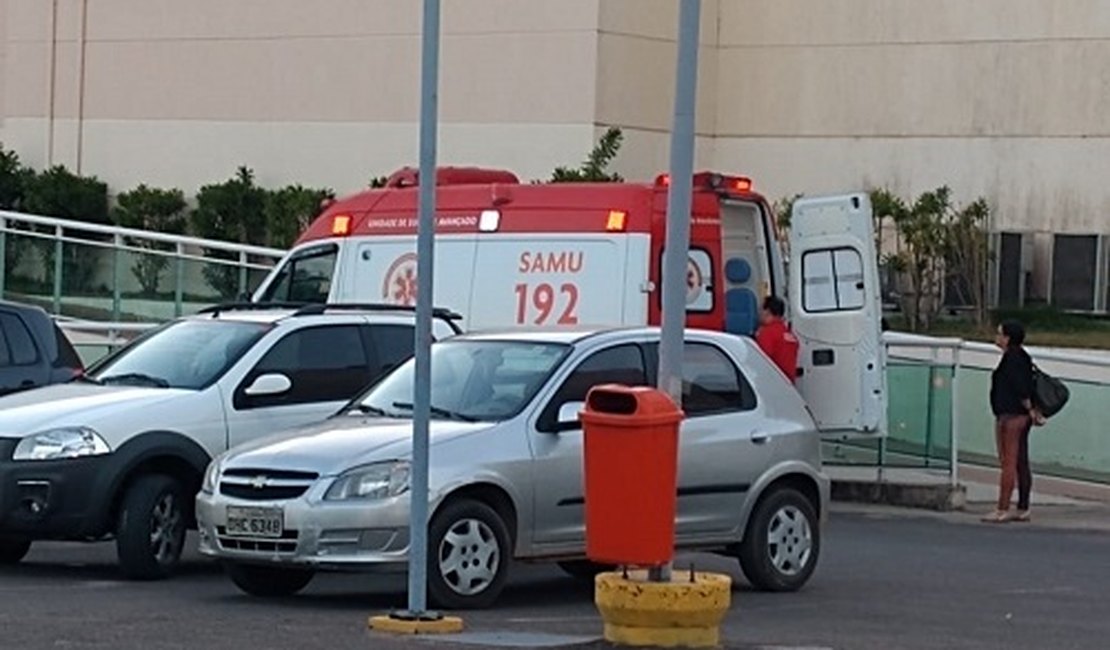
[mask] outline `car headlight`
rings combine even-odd
[[[410,467],[408,462],[397,461],[372,464],[354,468],[340,475],[327,490],[324,499],[332,501],[358,499],[380,499],[400,495],[409,489]]]
[[[96,431],[86,427],[66,427],[40,432],[24,437],[17,446],[13,454],[13,460],[20,461],[67,459],[108,454],[112,451],[110,447]]]
[[[214,495],[219,478],[223,456],[221,455],[211,461],[208,466],[205,472],[202,484],[202,492]]]

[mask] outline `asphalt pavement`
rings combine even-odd
[[[825,546],[816,575],[802,592],[791,594],[752,593],[732,560],[706,555],[685,556],[677,563],[680,570],[694,560],[698,569],[728,572],[734,578],[733,608],[721,632],[728,647],[874,649],[961,648],[1106,648],[1110,642],[1110,543],[1105,508],[1041,509],[1040,524],[981,525],[971,513],[928,513],[838,503],[825,533]],[[20,566],[0,569],[0,648],[5,650],[72,649],[172,649],[237,650],[430,648],[452,650],[491,645],[497,640],[588,640],[601,634],[590,587],[567,578],[554,566],[520,566],[496,609],[463,614],[470,635],[453,639],[401,639],[373,634],[366,629],[366,617],[404,604],[404,576],[319,575],[302,595],[284,600],[261,600],[240,594],[216,566],[190,553],[182,574],[167,582],[137,583],[121,580],[114,566],[114,546],[40,543]],[[567,637],[512,636],[540,633]]]

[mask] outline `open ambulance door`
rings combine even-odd
[[[881,300],[871,203],[866,193],[841,196],[798,199],[792,209],[790,230],[789,317],[800,344],[797,385],[823,435],[836,437],[881,436],[886,433],[886,358],[881,336]]]

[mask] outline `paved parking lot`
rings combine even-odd
[[[976,523],[972,514],[942,515],[839,505],[827,530],[825,552],[814,580],[803,593],[774,595],[753,593],[741,582],[734,593],[734,606],[723,632],[728,642],[736,647],[919,648],[1104,648],[1110,631],[1105,601],[1110,589],[1110,533],[1073,530],[1076,520],[1105,516],[1104,510],[1054,512],[1053,521],[1073,520],[1071,528],[1017,525],[991,526]],[[182,575],[170,582],[132,583],[118,580],[112,545],[39,544],[22,566],[0,570],[0,647],[13,650],[115,648],[121,649],[378,648],[427,647],[427,641],[373,637],[365,629],[366,616],[403,603],[403,576],[373,579],[355,576],[319,576],[301,596],[279,601],[263,601],[240,595],[213,565],[191,554]],[[557,569],[540,566],[520,569],[497,609],[466,614],[470,630],[597,635],[600,629],[591,601],[592,590],[565,578]],[[699,568],[727,571],[741,581],[733,561],[695,555]]]

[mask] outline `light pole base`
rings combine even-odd
[[[721,574],[695,573],[692,580],[685,575],[673,576],[668,582],[649,582],[645,572],[635,572],[627,579],[619,573],[604,573],[597,576],[595,582],[595,602],[604,623],[604,640],[616,645],[635,646],[700,648],[717,646],[720,642],[719,627],[731,604],[731,577]]]
[[[457,617],[445,616],[437,612],[420,612],[398,611],[387,615],[373,616],[368,619],[368,626],[373,630],[379,632],[398,635],[441,634],[449,634],[461,632],[464,628],[463,620]]]

